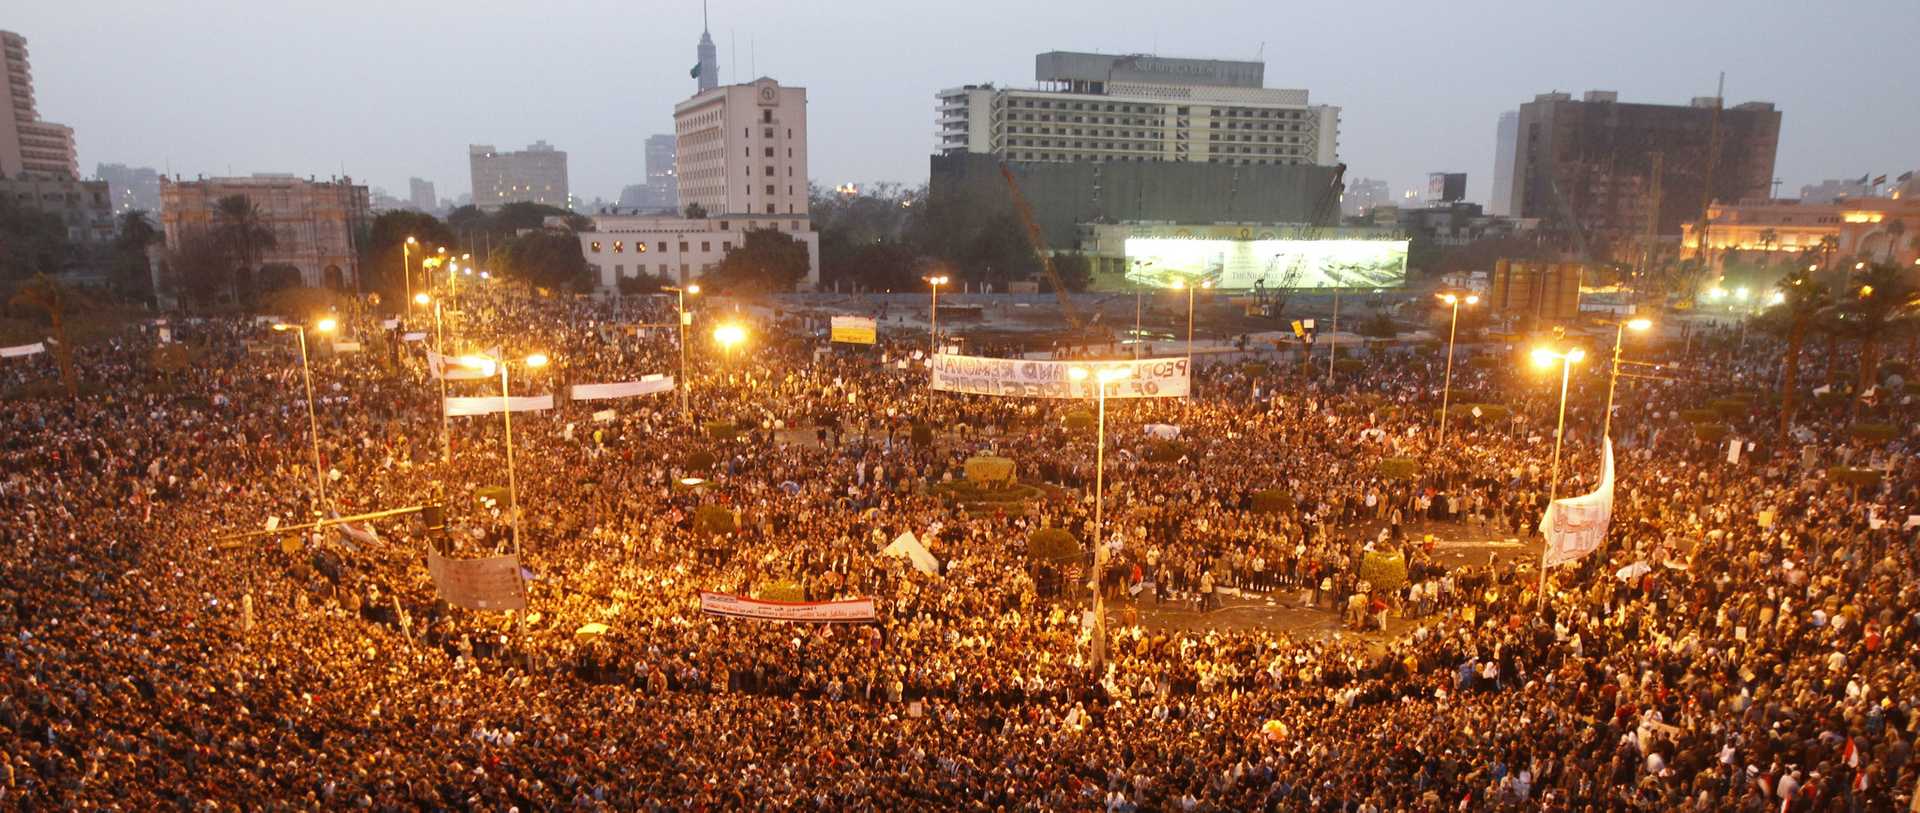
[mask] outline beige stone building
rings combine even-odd
[[[261,270],[269,266],[291,266],[297,270],[304,285],[352,291],[359,289],[358,241],[371,223],[369,189],[344,177],[323,182],[277,174],[257,174],[250,177],[220,178],[187,181],[161,180],[162,222],[167,250],[177,250],[183,241],[196,233],[210,234],[221,224],[217,202],[229,196],[240,195],[255,203],[275,238],[275,247],[265,250],[254,268],[236,269],[242,288],[253,286]]]
[[[1717,268],[1724,260],[1726,251],[1759,252],[1784,258],[1820,250],[1824,260],[1869,260],[1911,266],[1920,258],[1920,198],[1846,198],[1832,203],[1806,203],[1791,199],[1748,200],[1735,204],[1715,203],[1709,210],[1708,248]],[[1700,244],[1696,226],[1685,225],[1682,256],[1692,256]]]
[[[0,30],[0,54],[5,64],[5,82],[0,84],[0,177],[17,178],[23,173],[76,179],[80,177],[72,129],[64,125],[40,120],[37,112],[26,40],[22,35]]]

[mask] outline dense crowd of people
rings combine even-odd
[[[923,335],[884,336],[874,347],[829,345],[809,314],[700,302],[683,375],[673,299],[561,300],[501,288],[464,291],[438,330],[417,313],[401,327],[353,309],[337,315],[358,353],[310,332],[318,471],[295,341],[258,318],[175,319],[164,336],[192,357],[182,370],[159,372],[152,326],[74,351],[85,397],[0,400],[0,638],[0,800],[19,808],[640,810],[1619,810],[1894,811],[1912,805],[1920,724],[1920,590],[1915,581],[1920,469],[1910,405],[1809,402],[1786,437],[1777,433],[1778,346],[1733,330],[1632,348],[1666,374],[1623,382],[1613,420],[1618,495],[1606,546],[1541,578],[1537,554],[1445,567],[1430,536],[1539,547],[1559,393],[1502,343],[1468,342],[1452,372],[1451,403],[1500,405],[1436,421],[1446,360],[1430,345],[1354,355],[1359,368],[1312,372],[1258,350],[1200,359],[1193,398],[1110,401],[1102,527],[1094,529],[1094,437],[1068,417],[1086,402],[931,392]],[[666,374],[679,390],[512,415],[516,517],[504,499],[509,449],[497,415],[442,418],[425,354],[443,333],[448,353],[547,354],[551,366],[509,369],[515,396]],[[468,611],[440,599],[424,565],[429,549],[463,559],[514,552],[517,521],[528,612]],[[788,624],[703,615],[697,592],[876,601],[874,624]],[[1575,370],[1557,494],[1582,493],[1598,482],[1605,365]],[[948,487],[981,455],[1011,458],[1037,495],[1023,502],[963,504]],[[1226,596],[1269,598],[1350,628],[1282,630],[1210,612]],[[369,523],[377,538],[333,528],[234,539],[234,534],[415,505],[445,505],[444,532],[412,514]],[[1111,556],[1043,561],[1027,549],[1037,530],[1058,527]],[[1679,414],[1736,394],[1748,399],[1723,438],[1687,425]],[[56,372],[40,356],[0,361],[0,393]],[[1403,584],[1369,584],[1361,562],[1385,552],[1407,562]],[[909,531],[939,560],[930,573],[881,549]],[[703,338],[725,320],[750,325],[745,345],[722,353]],[[1891,439],[1850,432],[1861,411],[1899,428]],[[454,396],[499,393],[492,379],[445,382]],[[697,520],[710,505],[729,511],[734,529],[716,533]],[[1090,589],[1107,591],[1108,624],[1088,624]],[[1879,472],[1874,483],[1839,482],[1834,466]],[[1180,625],[1142,623],[1141,609],[1188,615]]]

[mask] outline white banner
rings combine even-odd
[[[594,422],[604,423],[616,420],[617,416],[616,410],[610,409],[593,412],[592,417]]]
[[[899,536],[883,550],[883,554],[891,557],[907,559],[919,572],[930,575],[938,575],[940,566],[938,559],[933,556],[910,530]]]
[[[1614,462],[1609,438],[1603,445],[1603,476],[1599,487],[1592,493],[1554,500],[1539,525],[1546,539],[1543,555],[1543,567],[1549,567],[1578,560],[1599,548],[1604,541],[1609,526],[1614,499]]]
[[[361,352],[363,348],[361,343],[357,341],[336,341],[332,343],[332,348],[335,353],[346,353]]]
[[[438,594],[450,604],[472,610],[524,610],[526,606],[525,587],[517,558],[511,555],[474,559],[451,559],[440,556],[437,552],[429,551],[427,565]]]
[[[449,397],[445,399],[445,414],[450,417],[494,414],[501,411],[502,398],[498,396],[474,396],[472,397]],[[515,396],[507,399],[507,409],[514,412],[544,411],[553,409],[553,396],[550,394],[538,396]]]
[[[383,329],[392,330],[398,328],[400,324],[400,320],[396,318],[383,319],[382,324]]]
[[[417,331],[402,334],[401,339],[406,342],[424,341],[427,335],[425,332]]]
[[[0,347],[0,358],[22,357],[45,352],[45,346],[43,342],[37,342],[32,344],[7,347]]]
[[[436,379],[455,380],[476,380],[489,378],[490,374],[484,370],[472,369],[460,364],[457,360],[450,359],[427,349],[426,354],[430,374]]]
[[[759,620],[817,623],[868,623],[876,620],[874,600],[867,598],[821,602],[790,602],[768,601],[701,590],[699,597],[701,611],[711,615]]]
[[[655,374],[641,380],[600,384],[576,384],[571,387],[571,399],[577,401],[608,399],[629,397],[671,391],[674,387],[674,379]]]
[[[974,394],[1058,398],[1094,398],[1098,393],[1095,377],[1100,370],[1114,369],[1125,370],[1126,376],[1105,385],[1107,398],[1185,397],[1189,394],[1190,377],[1186,358],[1175,358],[1086,362],[1004,359],[942,354],[933,359],[931,388],[935,390]],[[1075,382],[1068,372],[1075,367],[1085,367],[1091,374],[1085,379]]]

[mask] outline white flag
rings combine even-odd
[[[1614,464],[1610,438],[1603,445],[1603,476],[1599,487],[1592,493],[1554,500],[1539,525],[1546,539],[1543,555],[1543,568],[1578,560],[1599,548],[1604,541],[1609,526],[1614,499]]]
[[[445,414],[451,417],[493,414],[502,411],[502,398],[498,396],[474,396],[472,397],[449,397],[445,399]],[[507,409],[514,412],[545,411],[553,408],[553,396],[550,394],[538,396],[516,396],[506,399]]]
[[[657,375],[651,375],[641,380],[599,384],[576,384],[571,387],[571,399],[577,401],[607,399],[629,397],[671,391],[675,380]]]
[[[45,352],[45,346],[43,342],[37,342],[31,344],[6,347],[0,347],[0,358],[22,357]]]

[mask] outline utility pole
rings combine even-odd
[[[1642,288],[1650,284],[1655,265],[1658,224],[1662,203],[1663,152],[1652,153],[1645,231],[1643,239],[1643,256],[1640,280],[1636,285],[1636,299],[1644,301],[1645,297]]]
[[[1700,261],[1702,273],[1704,272],[1709,244],[1708,240],[1711,223],[1709,212],[1713,199],[1713,183],[1719,152],[1721,110],[1724,105],[1724,72],[1720,73],[1711,122],[1706,167],[1702,192],[1702,210],[1695,258]]]

